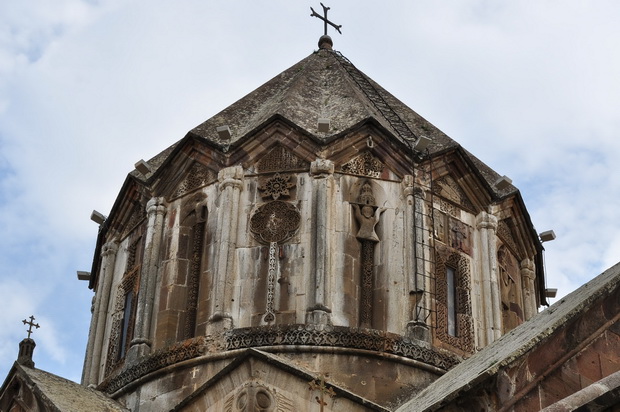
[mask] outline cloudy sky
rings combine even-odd
[[[34,333],[36,366],[79,382],[90,317],[91,291],[76,276],[76,269],[89,271],[98,227],[88,219],[93,208],[107,215],[127,173],[140,158],[148,159],[184,136],[186,132],[314,51],[323,24],[310,16],[310,6],[320,11],[319,1],[193,0],[1,0],[0,5],[0,306],[0,380],[4,378],[17,354],[17,344],[26,334],[21,320],[33,314],[42,327]],[[620,74],[620,2],[613,0],[490,1],[486,0],[401,1],[331,0],[330,18],[343,25],[342,35],[332,34],[336,48],[368,75],[519,187],[538,231],[554,229],[559,238],[546,245],[547,286],[559,288],[559,296],[568,293],[620,259]]]

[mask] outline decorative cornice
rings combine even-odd
[[[99,385],[98,389],[109,394],[116,392],[132,382],[165,367],[210,353],[221,353],[247,348],[272,346],[303,346],[334,347],[365,350],[399,356],[421,362],[446,371],[459,363],[461,359],[454,355],[441,352],[426,346],[404,336],[377,330],[325,325],[311,325],[295,324],[280,326],[265,326],[235,329],[229,330],[217,335],[210,335],[189,339],[167,348],[161,349],[145,357],[138,363],[128,367],[114,376],[110,376]]]

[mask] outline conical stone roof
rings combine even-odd
[[[341,53],[327,49],[321,49],[302,60],[189,132],[217,144],[234,144],[263,125],[275,116],[281,116],[321,142],[326,142],[335,138],[361,123],[373,119],[401,141],[414,141],[421,136],[432,138],[434,151],[457,144],[435,127],[357,69]],[[219,139],[216,129],[221,126],[229,126],[231,131],[231,141],[223,141]],[[318,118],[326,118],[330,120],[330,130],[326,133],[318,132]]]

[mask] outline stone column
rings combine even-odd
[[[426,322],[427,314],[426,294],[424,293],[426,289],[424,273],[424,253],[423,204],[423,191],[419,188],[415,188],[415,176],[405,175],[403,181],[403,193],[405,197],[405,216],[404,223],[405,227],[403,232],[405,251],[405,275],[407,279],[407,293],[410,297],[410,319],[407,323],[406,335],[419,340],[430,341],[430,330]]]
[[[527,258],[520,262],[520,272],[522,280],[522,289],[524,292],[524,312],[525,320],[528,320],[532,317],[537,314],[537,305],[535,293],[535,266],[532,260]]]
[[[479,238],[478,259],[480,263],[480,274],[482,286],[482,295],[481,304],[488,303],[491,307],[482,307],[478,312],[479,316],[483,316],[485,342],[480,342],[486,346],[500,337],[502,333],[502,325],[501,306],[499,284],[497,275],[496,236],[496,231],[498,224],[498,219],[492,214],[485,212],[481,212],[476,219],[476,226]]]
[[[151,327],[158,273],[160,262],[159,256],[164,227],[164,219],[167,209],[164,199],[160,197],[154,197],[147,204],[147,217],[148,221],[147,225],[144,248],[144,254],[140,276],[140,282],[137,305],[135,331],[127,358],[131,361],[150,352],[151,344]]]
[[[91,321],[82,383],[86,385],[99,383],[99,372],[103,366],[102,349],[105,338],[105,328],[109,315],[110,299],[110,295],[114,273],[114,268],[118,246],[117,241],[112,241],[103,245],[101,249],[101,258],[102,256],[101,268],[98,275],[98,286],[96,290],[95,299]]]
[[[403,179],[403,193],[405,197],[404,220],[404,228],[403,232],[404,242],[404,270],[407,281],[408,293],[417,293],[419,286],[416,276],[417,274],[416,265],[416,255],[415,248],[416,244],[415,239],[416,235],[415,230],[414,183],[414,177],[410,175],[406,175]]]
[[[310,305],[307,310],[306,323],[325,325],[331,323],[331,310],[327,305],[327,299],[328,295],[327,284],[330,267],[331,246],[329,230],[333,204],[332,196],[334,163],[325,159],[318,159],[311,163],[311,170],[313,189],[312,216],[313,228],[313,261],[314,265],[310,284],[313,291],[310,295]]]
[[[207,329],[208,334],[216,333],[233,327],[233,320],[231,314],[231,294],[233,290],[235,278],[234,273],[234,261],[237,238],[240,193],[243,187],[243,170],[241,166],[233,166],[220,170],[218,176],[220,193],[217,226],[219,240],[216,248],[213,297],[214,302],[213,313],[209,320],[209,325]]]

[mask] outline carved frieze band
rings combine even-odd
[[[383,331],[333,326],[319,327],[299,324],[295,325],[267,326],[228,330],[221,335],[196,337],[155,352],[139,363],[116,375],[107,379],[99,385],[98,389],[110,394],[115,392],[133,381],[154,371],[207,353],[255,347],[281,345],[301,345],[335,347],[367,350],[392,354],[420,361],[444,370],[450,369],[461,361],[457,356],[420,346],[408,338]]]

